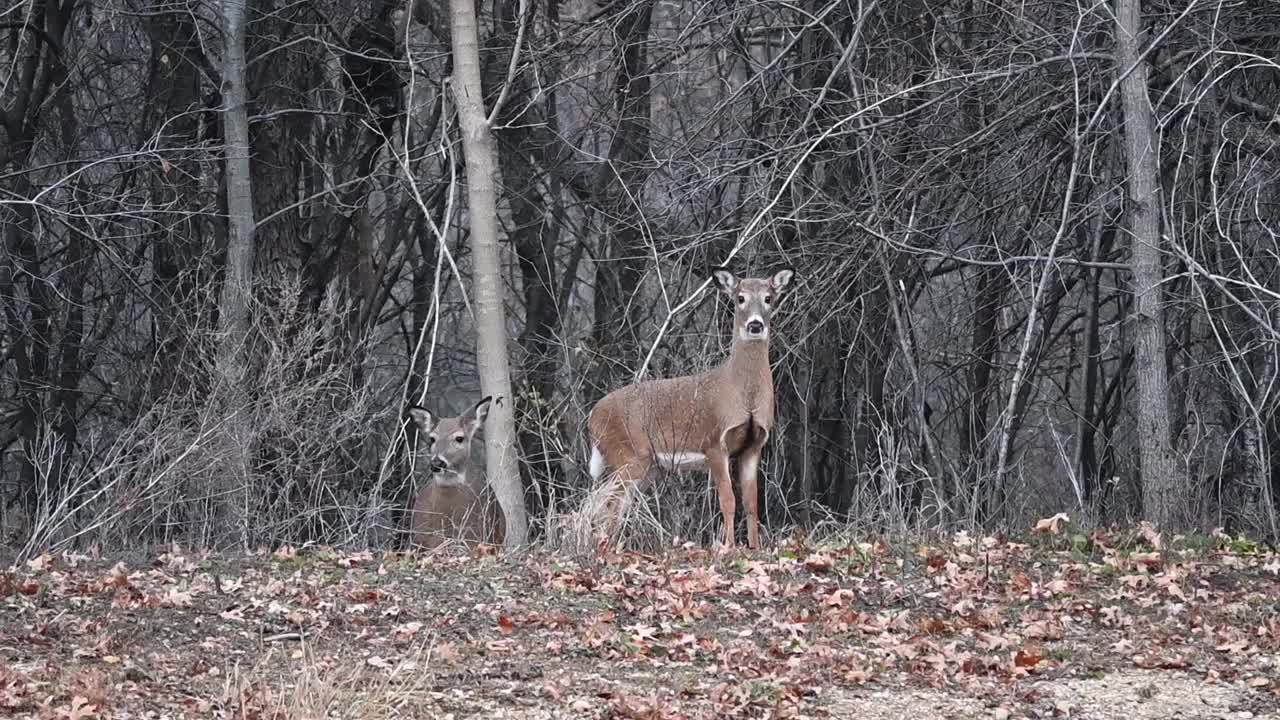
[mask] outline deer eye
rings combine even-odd
[[[435,434],[431,434],[429,435],[428,436],[428,441],[433,445],[435,444],[438,438]]]
[[[737,298],[737,305],[741,306],[745,305],[747,300],[745,294],[738,293]]]
[[[455,444],[460,445],[464,444],[465,437],[462,435],[456,435],[453,439]]]
[[[764,303],[771,306],[775,297],[771,294],[766,294],[764,297]]]

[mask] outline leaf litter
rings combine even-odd
[[[0,715],[46,718],[394,718],[911,718],[1280,718],[1280,562],[1275,553],[1222,536],[1200,546],[1149,530],[1077,533],[1065,516],[1054,516],[1019,541],[1001,536],[785,544],[771,550],[723,555],[687,546],[658,555],[622,554],[580,559],[538,551],[503,559],[490,548],[423,555],[287,548],[236,557],[170,548],[145,561],[103,561],[69,553],[40,557],[0,574]]]

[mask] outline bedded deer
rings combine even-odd
[[[504,539],[505,521],[501,510],[482,470],[472,461],[473,440],[488,414],[491,398],[485,397],[465,413],[457,417],[440,418],[421,406],[410,407],[406,412],[426,439],[426,449],[422,456],[430,467],[430,478],[418,493],[414,504],[412,524],[412,543],[426,549],[433,549],[450,540],[459,540],[465,543],[483,542],[500,545]]]
[[[759,549],[757,474],[761,453],[774,425],[775,399],[769,353],[771,315],[795,275],[792,269],[781,269],[768,278],[738,278],[726,268],[713,271],[714,282],[734,301],[734,340],[728,357],[717,367],[698,374],[635,383],[610,392],[593,407],[588,422],[592,445],[590,472],[595,483],[609,470],[624,490],[649,481],[656,467],[679,470],[706,469],[714,483],[723,520],[724,549],[734,548],[735,503],[729,462],[737,462],[739,488],[747,516],[748,546]],[[610,536],[621,521],[622,507],[610,511]]]

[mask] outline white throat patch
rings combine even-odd
[[[461,487],[467,485],[467,480],[465,472],[459,472],[451,470],[447,470],[443,472],[434,474],[431,477],[432,482],[441,487]]]

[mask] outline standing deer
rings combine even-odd
[[[733,549],[735,504],[729,461],[737,460],[738,481],[748,519],[748,546],[759,549],[757,473],[761,452],[774,425],[775,399],[769,356],[770,321],[774,308],[795,275],[792,269],[781,269],[768,278],[738,278],[724,267],[713,271],[714,282],[733,300],[735,310],[733,343],[729,356],[718,367],[699,374],[634,383],[611,392],[597,403],[588,417],[592,446],[590,473],[597,484],[607,468],[613,471],[615,481],[625,490],[650,480],[655,465],[667,469],[707,469],[715,485],[724,526],[724,549]],[[615,530],[623,513],[620,507],[611,513],[611,528]]]
[[[489,409],[491,397],[485,397],[463,415],[456,417],[439,418],[422,406],[411,406],[406,412],[427,439],[427,449],[424,455],[429,464],[431,476],[426,486],[419,491],[414,504],[412,524],[412,544],[431,550],[450,540],[502,544],[505,532],[505,521],[500,507],[486,481],[485,473],[473,463],[472,447],[475,434],[483,425]]]

